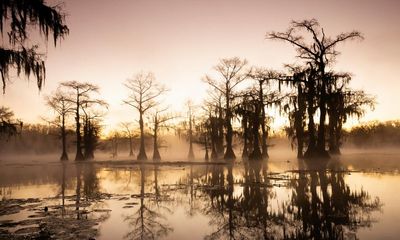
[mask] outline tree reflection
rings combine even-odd
[[[87,211],[86,207],[96,204],[95,207],[99,208],[99,205],[103,205],[102,200],[104,196],[103,195],[100,190],[99,180],[97,175],[97,171],[93,163],[87,163],[83,164],[77,163],[76,166],[76,197],[75,204],[77,219],[81,219],[83,215],[83,217],[87,218]]]
[[[62,217],[64,217],[65,211],[65,200],[66,182],[66,175],[67,165],[64,161],[61,166],[62,166],[62,170],[60,186],[61,186],[60,192],[62,203]]]
[[[131,230],[123,237],[126,239],[157,239],[169,235],[167,234],[173,230],[167,223],[164,223],[166,217],[161,213],[159,204],[160,198],[160,193],[158,190],[158,169],[159,168],[155,167],[154,172],[154,184],[155,193],[154,195],[145,193],[146,175],[146,169],[144,165],[140,165],[140,195],[138,195],[140,200],[139,207],[134,214],[128,216],[124,219],[130,224]],[[148,201],[144,201],[154,196],[157,208]]]
[[[258,238],[269,239],[275,239],[279,233],[278,228],[282,223],[284,219],[283,213],[271,207],[272,200],[276,196],[273,191],[271,180],[267,174],[268,167],[266,161],[247,161],[245,165],[243,192],[239,199],[240,207],[240,211],[244,213],[244,217],[243,221],[246,227],[246,239]]]
[[[300,226],[292,227],[285,237],[289,239],[302,239],[306,238],[321,239],[342,239],[346,236],[356,236],[357,229],[361,227],[370,227],[372,224],[371,212],[379,210],[381,206],[379,198],[372,198],[364,189],[358,190],[351,189],[345,180],[349,172],[340,170],[328,170],[326,165],[319,163],[318,165],[307,163],[304,171],[299,171],[298,178],[291,181],[292,194],[292,198],[287,206],[288,212],[293,219],[293,223],[299,222]]]
[[[76,200],[75,204],[76,208],[77,219],[80,219],[81,217],[80,204],[81,206],[81,194],[82,180],[81,175],[82,177],[82,167],[80,164],[76,164]]]
[[[88,201],[92,201],[99,200],[101,197],[100,186],[99,181],[95,167],[92,163],[88,163],[84,165],[83,174],[84,185],[83,192],[86,200]]]
[[[172,230],[167,218],[173,214],[171,209],[178,209],[184,206],[188,218],[200,215],[208,217],[212,232],[205,236],[205,239],[340,239],[357,238],[358,228],[371,227],[373,222],[372,213],[381,209],[380,199],[371,197],[366,190],[357,188],[351,185],[350,172],[343,168],[337,160],[323,163],[299,161],[299,170],[276,174],[267,169],[272,164],[267,161],[248,161],[236,166],[232,163],[224,165],[212,164],[203,167],[197,166],[187,167],[185,176],[171,183],[169,172],[160,171],[160,166],[140,165],[138,169],[130,171],[139,173],[137,180],[137,194],[133,194],[132,198],[137,199],[136,204],[128,204],[134,208],[124,220],[130,225],[124,239],[156,239],[167,237]],[[76,197],[77,217],[81,219],[84,212],[87,201],[93,202],[100,193],[99,182],[94,166],[90,164],[77,164]],[[62,183],[62,194],[65,189],[65,183]]]
[[[233,165],[227,165],[226,178],[226,186],[225,183],[225,173],[223,167],[219,166],[215,166],[210,177],[212,186],[206,191],[210,196],[211,205],[204,212],[208,214],[211,218],[210,225],[216,226],[217,230],[207,236],[206,239],[269,239],[274,238],[272,233],[271,221],[279,219],[277,214],[272,213],[268,206],[270,200],[268,199],[274,196],[269,192],[270,188],[266,175],[267,171],[266,165],[262,161],[244,162],[244,172],[241,186],[236,189],[237,185],[234,181],[233,169]]]
[[[214,232],[206,236],[206,239],[341,239],[351,236],[356,237],[357,228],[370,227],[372,223],[371,213],[380,209],[381,205],[379,198],[373,198],[364,190],[354,190],[346,182],[346,176],[350,172],[341,170],[331,170],[325,165],[316,166],[309,163],[303,166],[303,170],[289,174],[289,179],[281,178],[268,174],[267,162],[261,161],[249,161],[244,163],[244,172],[242,176],[233,176],[232,165],[222,166],[213,166],[207,187],[203,187],[203,193],[209,196],[209,204],[204,204],[202,212],[211,218],[209,225],[215,227]],[[287,181],[287,185],[279,185],[281,191],[288,193],[288,198],[278,197],[276,192],[279,188],[276,184],[276,180]]]
[[[203,212],[211,217],[210,225],[216,226],[217,230],[205,237],[207,239],[242,239],[246,236],[243,230],[244,225],[240,223],[243,219],[243,215],[240,211],[240,198],[233,196],[234,191],[233,164],[228,164],[227,166],[226,179],[225,174],[224,167],[216,165],[212,166],[210,179],[209,177],[209,187],[204,190],[210,197],[210,204],[203,209]]]

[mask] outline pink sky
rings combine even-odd
[[[122,121],[133,121],[136,117],[135,111],[121,102],[128,95],[122,83],[129,77],[142,70],[153,72],[159,81],[171,89],[166,98],[176,111],[182,109],[185,100],[191,98],[200,103],[205,96],[207,87],[201,80],[204,75],[212,71],[212,67],[221,58],[236,56],[245,58],[253,65],[279,69],[286,63],[291,63],[295,61],[293,48],[284,43],[265,40],[265,33],[273,30],[284,31],[292,19],[297,20],[315,18],[319,20],[328,35],[334,35],[343,31],[359,30],[364,34],[365,40],[361,42],[349,42],[339,48],[342,52],[336,67],[337,71],[351,71],[354,75],[352,86],[377,96],[378,104],[374,112],[368,113],[363,120],[379,119],[384,120],[400,118],[400,108],[396,106],[400,101],[398,73],[400,50],[400,13],[400,2],[395,0],[374,1],[370,0],[352,0],[318,1],[314,0],[294,1],[290,0],[270,1],[167,0],[120,0],[116,1],[94,0],[67,0],[64,7],[68,13],[67,22],[71,33],[55,50],[50,41],[47,50],[47,79],[43,90],[39,93],[33,80],[29,82],[13,78],[13,83],[8,85],[5,95],[1,96],[1,104],[13,109],[17,117],[28,122],[40,121],[40,116],[47,116],[52,113],[44,106],[44,96],[54,91],[59,82],[69,80],[85,81],[97,84],[101,87],[101,95],[110,105],[110,110],[105,119],[109,129],[116,126]]]

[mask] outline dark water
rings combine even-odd
[[[16,199],[39,198],[42,206],[48,205],[59,211],[69,206],[75,211],[77,219],[94,219],[103,214],[102,218],[95,227],[98,231],[96,239],[397,239],[400,234],[400,195],[396,190],[400,180],[397,166],[392,166],[382,169],[378,163],[362,170],[360,161],[366,163],[365,157],[346,160],[333,159],[328,162],[318,163],[309,163],[302,161],[274,161],[212,165],[152,165],[102,164],[88,163],[80,164],[68,163],[34,164],[29,166],[17,165],[2,165],[0,181],[2,199]],[[27,209],[16,213],[0,215],[0,222],[8,220],[19,221],[26,219],[34,210]],[[12,232],[18,230],[18,226],[0,228]]]

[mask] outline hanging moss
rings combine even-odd
[[[28,79],[32,74],[36,79],[38,88],[41,89],[45,79],[45,63],[44,61],[45,55],[38,52],[38,45],[26,46],[26,43],[29,38],[29,33],[30,27],[37,26],[41,35],[48,41],[48,37],[52,35],[55,47],[58,39],[63,38],[69,33],[69,29],[64,23],[64,15],[61,10],[61,6],[49,6],[42,0],[2,0],[0,3],[0,31],[3,35],[6,28],[9,41],[9,46],[0,46],[0,70],[3,87],[3,93],[5,92],[6,84],[9,77],[9,70],[16,69],[18,77],[23,73]],[[5,28],[6,23],[9,27]]]

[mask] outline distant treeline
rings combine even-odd
[[[52,124],[33,124],[25,123],[22,125],[17,127],[16,133],[8,136],[0,135],[0,154],[35,154],[39,155],[46,154],[60,154],[61,142],[60,143],[61,135],[59,127]],[[111,153],[116,140],[118,143],[118,147],[119,151],[129,151],[129,138],[121,134],[117,140],[113,137],[99,140],[98,145],[99,150],[110,153]],[[76,151],[74,131],[71,127],[66,128],[67,148],[67,152],[71,152]],[[133,139],[133,150],[136,151],[135,147],[138,143],[138,138]],[[150,139],[150,136],[146,137]]]
[[[356,147],[363,147],[367,148],[372,147],[396,147],[400,146],[400,120],[395,120],[391,121],[387,121],[383,122],[375,121],[364,124],[354,127],[350,130],[347,130],[345,134],[346,135],[345,142],[346,145],[352,145]]]
[[[59,153],[60,149],[59,133],[59,129],[56,127],[43,124],[25,124],[17,127],[17,133],[7,137],[3,137],[0,139],[2,147],[0,149],[0,153],[5,154],[9,153],[32,154],[40,154]]]

